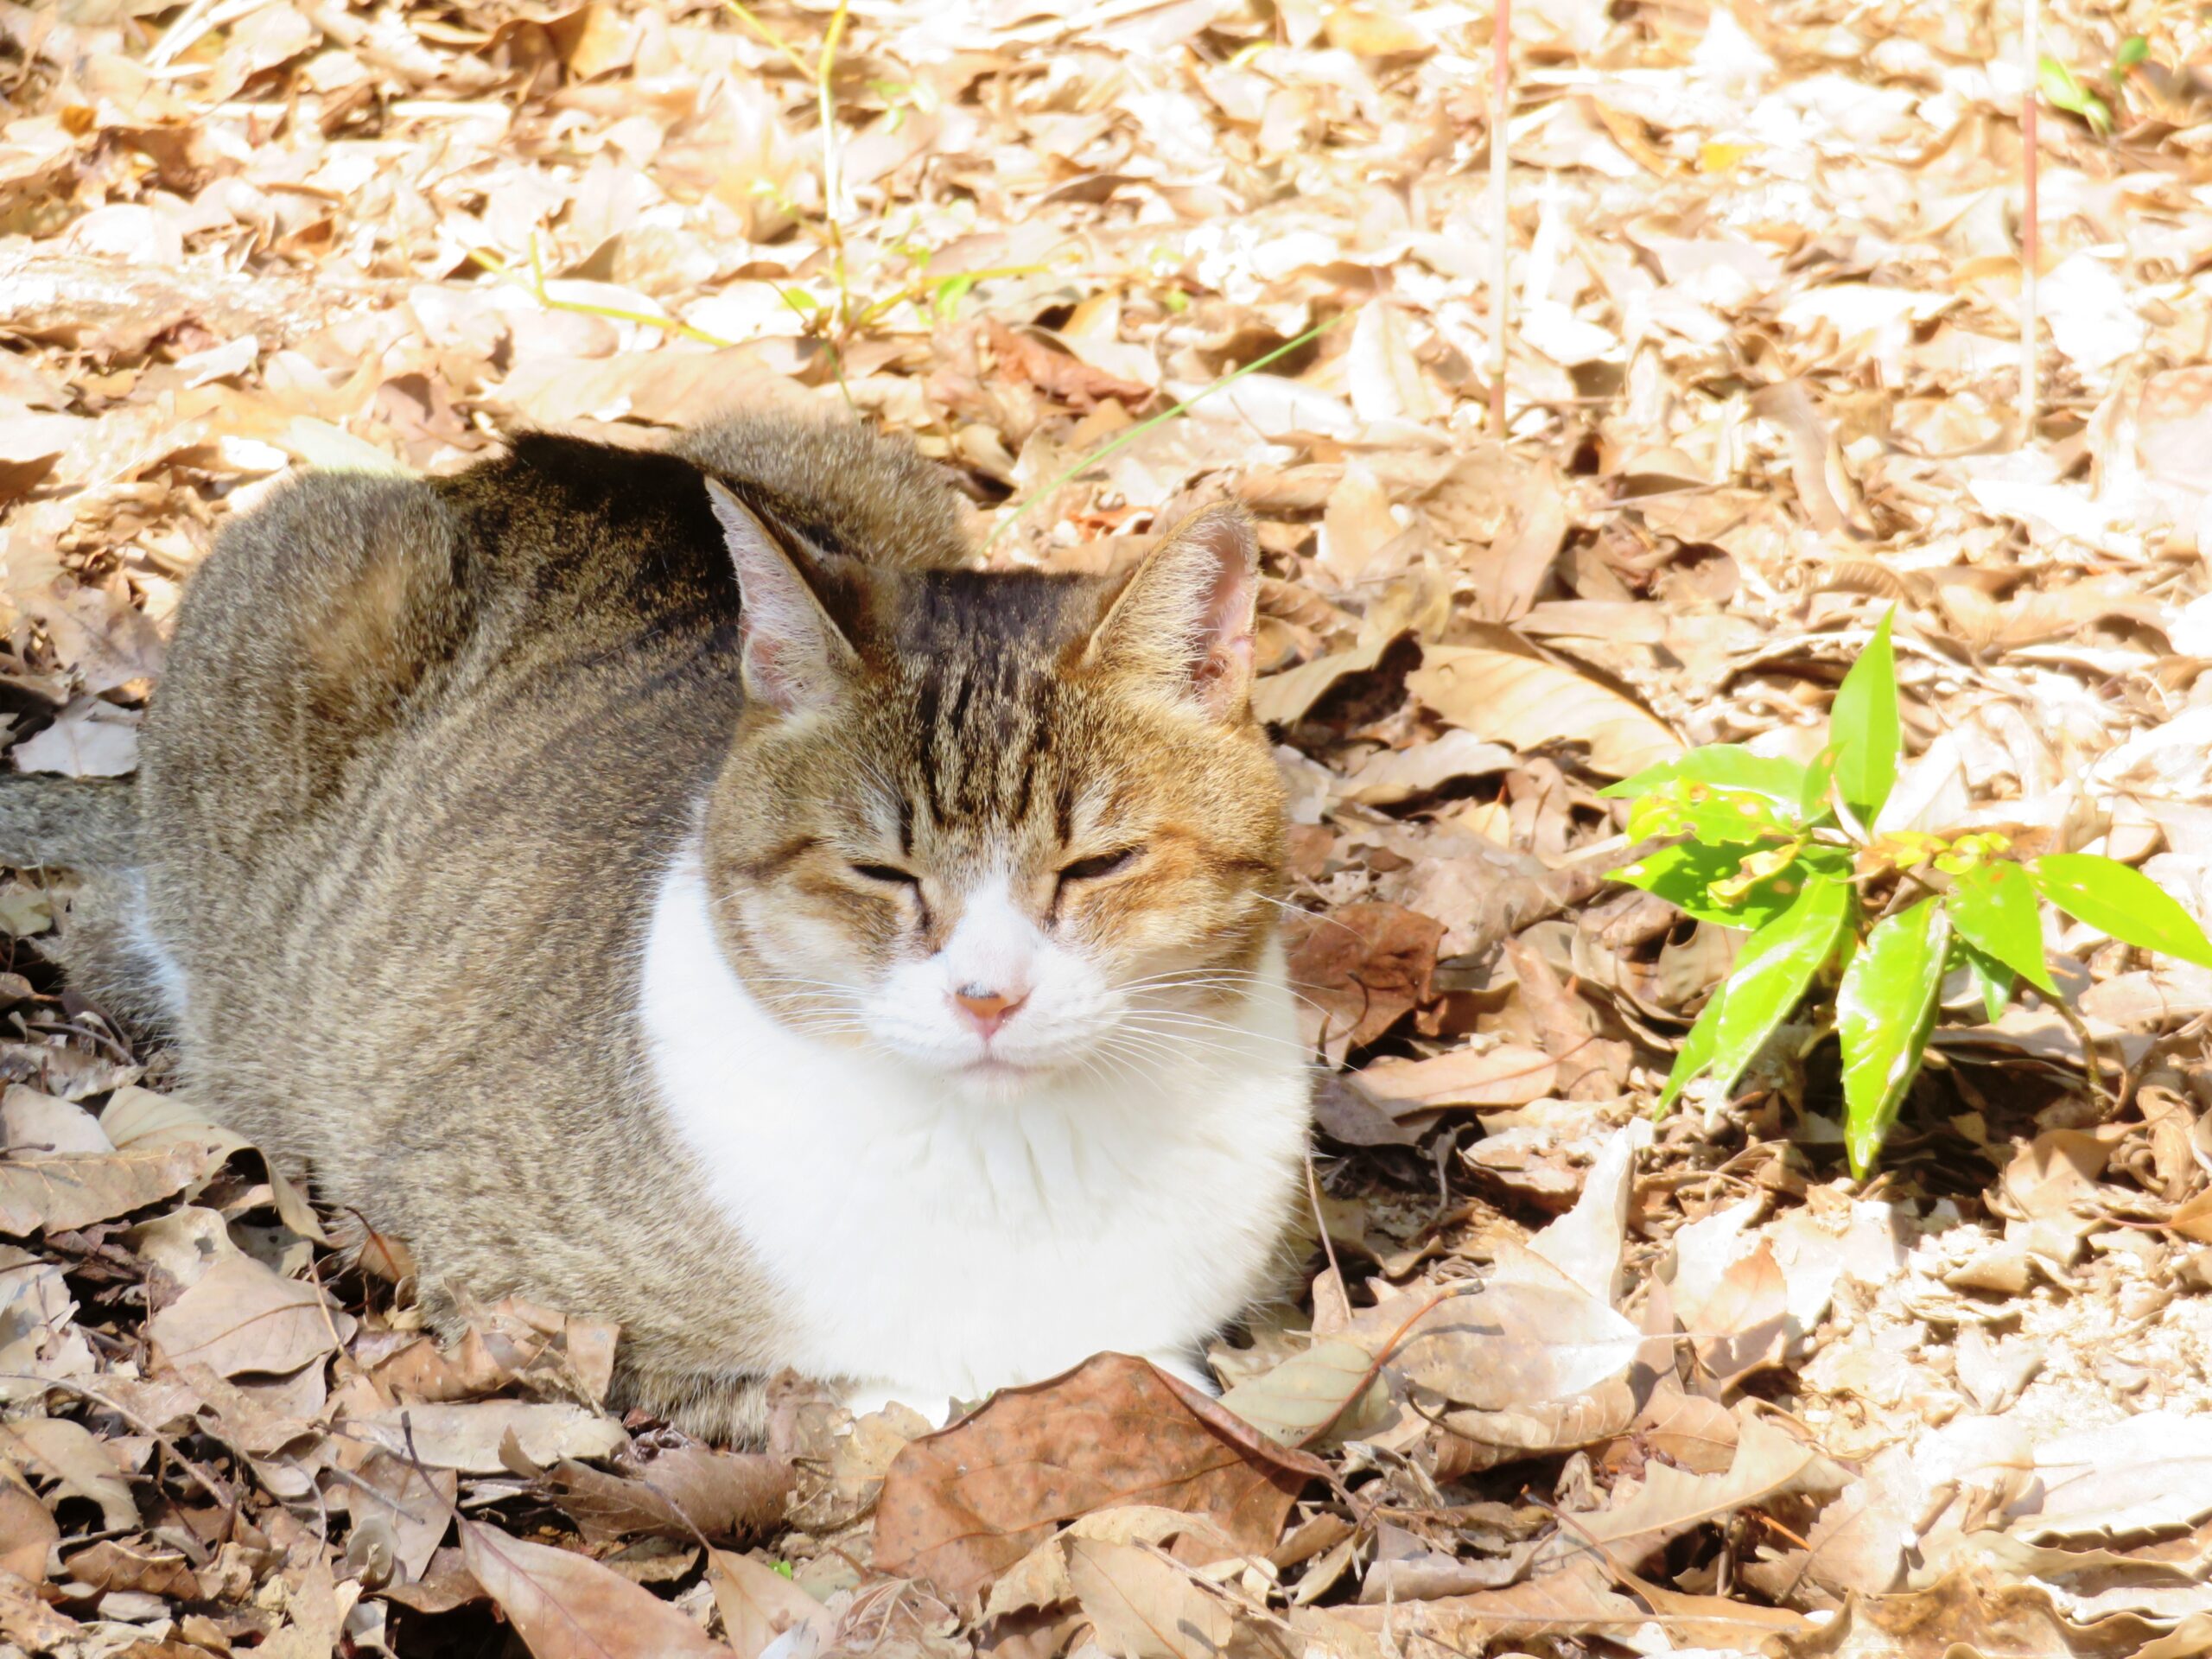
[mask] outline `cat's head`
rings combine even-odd
[[[703,862],[723,948],[753,993],[792,1028],[944,1074],[980,1094],[1004,1095],[1071,1070],[1135,1071],[1206,1047],[1212,1023],[1250,990],[1274,931],[1283,849],[1283,797],[1268,744],[1249,705],[1257,563],[1250,524],[1235,508],[1208,509],[1179,527],[1123,579],[888,569],[791,548],[720,485],[710,486],[743,593],[741,647],[747,711],[709,808]]]

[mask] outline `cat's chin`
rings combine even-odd
[[[962,1065],[949,1072],[951,1080],[964,1092],[983,1099],[1004,1100],[1028,1093],[1057,1075],[1058,1068],[985,1057]]]

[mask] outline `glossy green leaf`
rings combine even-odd
[[[1863,823],[1871,826],[1896,783],[1902,752],[1902,726],[1897,697],[1892,632],[1894,607],[1884,617],[1868,646],[1846,675],[1832,705],[1830,738],[1836,753],[1835,781],[1844,799]]]
[[[1680,780],[1704,784],[1711,788],[1758,794],[1787,807],[1795,808],[1802,799],[1807,768],[1787,758],[1759,756],[1740,745],[1720,744],[1693,748],[1677,759],[1649,767],[1599,791],[1605,798],[1633,798]]]
[[[1677,780],[1638,798],[1630,805],[1624,825],[1626,837],[1632,842],[1688,835],[1706,842],[1749,846],[1763,841],[1788,842],[1799,832],[1795,810],[1762,796],[1743,791],[1722,791]]]
[[[1971,867],[1957,874],[1944,903],[1957,933],[1978,950],[2050,995],[2057,992],[2045,963],[2039,904],[2035,887],[2023,866],[2007,861]]]
[[[1986,1020],[1993,1024],[1999,1020],[2011,998],[2016,978],[2010,968],[1962,941],[1958,946],[1958,954],[1967,968],[1978,995],[1981,997]]]
[[[2114,60],[2115,69],[2120,74],[2147,60],[2150,54],[2150,44],[2145,35],[2133,35],[2126,38],[2118,48]]]
[[[1921,1063],[1937,1007],[1949,939],[1948,920],[1938,901],[1927,899],[1877,925],[1845,970],[1835,1001],[1847,1107],[1846,1144],[1853,1173],[1861,1179],[1869,1173]]]
[[[2048,855],[2025,867],[2037,888],[2063,912],[2121,942],[2212,968],[2212,939],[2180,904],[2140,871],[2107,857],[2084,854]]]
[[[1775,1030],[1795,1011],[1819,970],[1831,959],[1851,917],[1856,896],[1847,882],[1825,879],[1814,881],[1788,910],[1762,928],[1746,943],[1720,995],[1712,1031],[1699,1056],[1700,1069],[1710,1072],[1724,1090],[1732,1087]],[[1695,1073],[1684,1073],[1680,1056],[1662,1100],[1670,1101]],[[1686,1052],[1699,1040],[1694,1027]]]
[[[1816,824],[1831,814],[1830,797],[1837,765],[1837,754],[1834,745],[1825,747],[1807,769],[1797,807],[1800,821],[1808,825]]]
[[[1734,791],[1707,796],[1683,805],[1680,812],[1681,831],[1706,842],[1734,845],[1751,845],[1764,841],[1786,841],[1796,829],[1795,809],[1782,808],[1764,797]]]
[[[1749,887],[1739,903],[1731,905],[1712,898],[1710,888],[1738,874],[1744,855],[1740,848],[1707,846],[1691,841],[1668,847],[1611,873],[1611,878],[1644,889],[1677,906],[1695,921],[1756,930],[1767,925],[1793,905],[1809,882],[1821,877],[1847,879],[1851,870],[1851,858],[1839,849],[1813,846],[1775,874]]]

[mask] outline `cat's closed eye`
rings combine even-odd
[[[880,863],[855,862],[850,865],[851,872],[867,880],[880,884],[892,884],[912,887],[918,885],[920,878],[916,874],[899,868]]]
[[[1143,850],[1140,846],[1131,846],[1074,861],[1063,867],[1058,874],[1063,882],[1097,880],[1122,872],[1135,863]]]

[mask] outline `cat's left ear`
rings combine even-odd
[[[1203,510],[1185,521],[1143,559],[1094,632],[1083,658],[1086,666],[1148,675],[1217,720],[1241,717],[1248,707],[1254,664],[1254,630],[1258,581],[1258,549],[1250,520],[1240,507],[1224,504]]]
[[[814,589],[772,533],[721,481],[709,477],[705,483],[735,569],[741,592],[740,646],[743,683],[748,701],[790,715],[817,709],[832,702],[859,671],[859,659],[849,640],[824,609]]]

